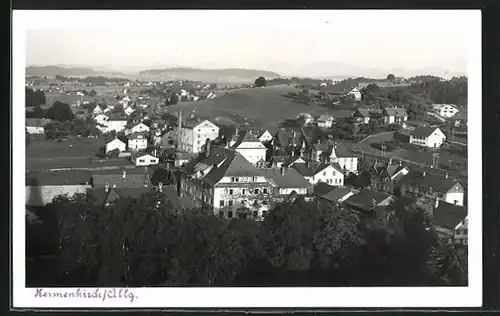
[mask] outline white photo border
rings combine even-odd
[[[481,65],[481,10],[408,10],[413,14],[458,14],[463,17],[462,21],[470,25],[468,33],[468,104],[472,104],[474,111],[468,111],[468,180],[469,238],[468,242],[469,256],[469,287],[336,287],[308,288],[304,287],[260,288],[128,288],[137,297],[132,303],[129,299],[47,298],[35,297],[37,289],[25,287],[25,210],[22,202],[25,198],[25,146],[20,146],[24,141],[25,100],[26,30],[41,28],[79,28],[91,21],[94,28],[107,27],[109,15],[124,15],[124,21],[136,21],[140,19],[142,23],[157,23],[158,17],[169,11],[135,11],[89,10],[45,11],[14,10],[12,31],[13,55],[13,91],[12,128],[14,149],[13,154],[13,184],[12,263],[13,307],[18,308],[235,308],[257,308],[276,307],[289,308],[380,307],[412,308],[457,307],[480,307],[482,303],[482,180]],[[203,14],[216,21],[219,14],[236,17],[251,16],[260,23],[256,16],[271,15],[277,20],[284,15],[326,15],[328,10],[295,11],[287,10],[209,11],[203,10]],[[342,14],[360,15],[365,14],[375,15],[390,14],[392,10],[343,10]],[[73,288],[45,288],[49,292],[69,292],[78,290]],[[198,10],[175,11],[175,14],[201,15]],[[90,293],[98,289],[79,289]],[[100,292],[111,290],[101,287]],[[397,15],[406,11],[398,10]]]

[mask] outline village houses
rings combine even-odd
[[[149,154],[137,154],[133,159],[135,166],[144,166],[155,165],[159,163],[159,159]]]
[[[120,153],[126,150],[126,145],[124,142],[117,138],[115,138],[106,144],[105,149],[106,154],[107,154],[112,151],[118,149]]]
[[[249,131],[243,131],[233,137],[229,144],[229,146],[237,151],[251,163],[255,165],[259,163],[265,163],[266,157],[266,153],[267,149],[258,138]]]
[[[434,113],[444,118],[450,118],[460,111],[457,106],[449,104],[433,104],[432,107]]]
[[[443,144],[446,139],[445,134],[437,127],[416,127],[410,134],[409,139],[409,143],[414,145],[426,147],[431,148],[439,148]]]
[[[145,124],[140,122],[141,123],[134,123],[127,126],[125,130],[125,135],[127,135],[135,133],[144,133],[149,132],[150,128],[146,125]]]
[[[315,121],[317,122],[317,126],[321,128],[331,128],[333,125],[335,120],[332,116],[328,115],[322,115]]]
[[[314,185],[320,182],[328,184],[334,186],[344,186],[344,175],[339,165],[337,164],[333,164],[317,162],[313,162],[297,163],[295,162],[290,166],[295,169],[307,180],[313,185]]]
[[[424,171],[420,173],[416,172],[409,173],[401,182],[401,193],[404,195],[425,196],[430,198],[433,200],[438,199],[451,204],[462,206],[464,205],[464,187],[460,182],[451,178],[446,174],[443,176],[433,175]]]
[[[403,126],[401,127],[406,127],[406,123],[408,119],[408,115],[405,109],[401,108],[394,107],[392,108],[384,108],[382,113],[383,121],[384,124],[395,124]]]
[[[25,123],[26,129],[26,131],[30,134],[44,134],[45,130],[45,125],[52,123],[52,119],[43,119],[27,118]]]

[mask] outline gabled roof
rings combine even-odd
[[[317,196],[322,196],[326,194],[336,188],[336,187],[322,182],[318,182],[314,187],[314,194],[319,195]]]
[[[322,115],[316,120],[319,121],[333,121],[334,119],[334,117],[329,115]]]
[[[123,177],[123,172],[115,173],[96,173],[92,175],[92,181],[93,187],[104,187],[107,183],[111,189],[115,184],[117,188],[142,188],[146,187],[147,182],[147,187],[151,186],[151,180],[149,174],[145,173],[141,174],[132,174],[126,173],[126,177]]]
[[[110,116],[109,119],[109,121],[122,121],[127,122],[127,118],[125,118],[118,116]]]
[[[349,198],[343,202],[349,205],[358,208],[362,210],[367,211],[374,209],[377,205],[391,196],[391,195],[384,193],[367,189],[363,189]]]
[[[412,131],[410,135],[417,138],[428,138],[436,129],[440,129],[437,127],[416,127],[415,130]]]
[[[106,143],[107,144],[118,142],[124,145],[126,145],[124,142],[117,138],[114,138],[114,139]]]
[[[239,135],[234,136],[232,140],[236,142],[230,147],[233,148],[238,148],[242,143],[251,142],[260,144],[262,148],[265,148],[265,146],[261,144],[260,140],[254,135],[251,133],[247,131],[243,131],[239,133]]]
[[[278,130],[276,137],[280,145],[284,147],[293,144],[298,145],[302,143],[302,135],[300,131],[296,129],[292,130]],[[294,130],[295,132],[295,138],[294,135]]]
[[[308,164],[306,163],[297,163],[293,164],[291,168],[293,168],[299,172],[303,177],[311,177],[319,173],[327,168],[331,166],[332,167],[336,169],[337,171],[342,172],[342,170],[338,164],[331,164],[316,162],[312,162]]]
[[[310,187],[310,183],[298,173],[295,169],[291,168],[283,168],[283,170],[281,168],[261,168],[257,170],[256,175],[262,176],[266,178],[273,186],[280,188],[306,188]]]
[[[412,186],[425,188],[427,189],[431,189],[438,192],[446,192],[450,189],[456,184],[458,183],[462,185],[459,181],[451,178],[446,178],[445,176],[441,176],[433,174],[426,173],[425,176],[421,173],[415,173],[410,173],[403,178],[402,183]]]
[[[353,191],[352,189],[345,187],[335,187],[321,197],[325,199],[333,202],[337,202]]]
[[[256,172],[256,168],[240,154],[234,150],[226,148],[212,147],[208,157],[201,155],[186,164],[185,171],[189,174],[195,174],[201,166],[212,167],[209,172],[205,175],[200,180],[211,185],[217,184],[224,176],[255,176]]]
[[[370,113],[368,109],[366,108],[358,108],[357,110],[356,108],[355,114],[356,116],[369,117],[370,117]]]
[[[392,108],[384,108],[384,112],[389,116],[402,117],[408,116],[406,110],[407,109],[394,107]]]
[[[437,208],[434,209],[433,216],[434,222],[439,226],[444,227],[450,229],[455,229],[456,226],[465,219],[467,215],[467,211],[464,207],[448,203],[440,200]]]

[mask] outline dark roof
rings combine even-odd
[[[279,130],[277,133],[276,137],[278,140],[280,145],[285,147],[286,146],[293,144],[298,145],[302,143],[302,135],[299,129],[294,129],[292,130]],[[294,131],[295,133],[295,138],[294,135]]]
[[[202,120],[193,119],[189,119],[185,121],[183,121],[182,125],[184,128],[188,128],[191,129],[195,127],[203,122]]]
[[[365,117],[370,117],[370,113],[368,109],[366,108],[359,108],[355,111],[355,115]]]
[[[384,108],[384,112],[389,116],[402,117],[408,116],[406,110],[403,108],[399,108],[393,107],[395,108]]]
[[[256,174],[264,177],[274,185],[280,188],[307,188],[311,186],[309,182],[300,175],[295,169],[291,168],[273,168],[258,168]],[[283,176],[281,173],[283,170]]]
[[[44,186],[71,185],[82,185],[91,180],[92,175],[93,174],[89,171],[74,170],[76,171],[48,171],[36,172],[30,171],[26,172],[26,186]]]
[[[335,153],[336,157],[356,157],[354,154],[349,151],[345,144],[341,143],[335,143]]]
[[[130,135],[129,140],[138,139],[147,139],[145,135],[144,134],[144,133],[139,132],[135,132]]]
[[[337,202],[340,199],[344,197],[348,194],[353,191],[352,189],[345,187],[334,187],[334,188],[322,196],[322,198],[333,202]]]
[[[296,161],[302,157],[294,156],[290,156],[288,157],[284,157],[285,159],[283,161],[283,166],[288,167],[294,163]]]
[[[412,131],[410,135],[417,138],[426,138],[430,136],[437,128],[438,127],[416,127],[415,130]]]
[[[312,162],[308,164],[306,163],[297,163],[293,164],[291,168],[293,168],[299,172],[303,177],[311,177],[317,174],[330,166],[332,166],[340,172],[341,172],[342,169],[337,165],[339,164],[331,164],[316,162]]]
[[[458,224],[464,220],[467,215],[467,211],[464,207],[448,203],[440,200],[437,208],[434,209],[433,216],[434,222],[439,226],[451,229],[454,229]]]
[[[348,198],[348,199],[344,201],[347,204],[365,211],[368,211],[372,209],[380,203],[391,196],[391,195],[384,193],[371,190],[367,189],[362,189],[362,190]]]
[[[257,169],[240,154],[234,150],[226,148],[216,147],[211,148],[209,156],[200,155],[198,158],[191,161],[186,165],[185,169],[188,174],[194,174],[196,169],[210,166],[214,166],[212,168],[201,180],[211,185],[215,185],[217,183],[225,176],[254,176]]]
[[[238,134],[234,136],[233,139],[236,142],[230,147],[232,148],[236,148],[242,144],[240,143],[247,142],[255,142],[260,143],[260,140],[253,134],[247,131],[243,131]]]
[[[107,183],[111,189],[115,184],[117,188],[144,188],[147,181],[147,187],[151,186],[151,180],[149,174],[144,171],[143,173],[129,173],[127,170],[125,178],[123,176],[123,172],[118,172],[114,172],[104,173],[96,173],[92,175],[92,181],[93,187],[104,187]]]
[[[319,196],[322,196],[335,189],[335,186],[329,185],[325,183],[321,182],[320,182],[314,186],[314,193]]]
[[[52,120],[50,119],[46,119],[30,118],[26,118],[26,126],[33,127],[43,127],[47,124],[52,123]]]
[[[443,175],[438,175],[426,173],[424,177],[423,173],[413,172],[405,176],[402,180],[403,184],[412,186],[416,187],[420,187],[433,190],[439,192],[446,192],[453,187],[456,183],[462,184],[456,180],[451,178],[447,178]]]
[[[116,116],[112,116],[107,120],[112,121],[127,121],[127,118]]]

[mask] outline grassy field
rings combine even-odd
[[[94,157],[99,148],[104,146],[109,139],[104,138],[96,139],[91,139],[84,138],[80,139],[76,139],[59,142],[51,140],[40,140],[34,141],[26,148],[26,158],[30,159],[53,158],[69,158]]]
[[[261,127],[272,128],[284,119],[293,117],[302,112],[306,112],[315,115],[329,114],[335,117],[345,117],[351,115],[351,110],[345,109],[330,109],[324,108],[318,105],[304,105],[284,96],[289,92],[297,92],[297,89],[285,87],[267,87],[263,88],[256,88],[244,89],[236,91],[229,91],[223,95],[214,99],[197,102],[184,102],[180,104],[168,107],[168,112],[174,113],[181,110],[186,114],[195,110],[198,116],[203,118],[224,117],[228,118],[234,121],[241,121],[246,118],[249,122]]]

